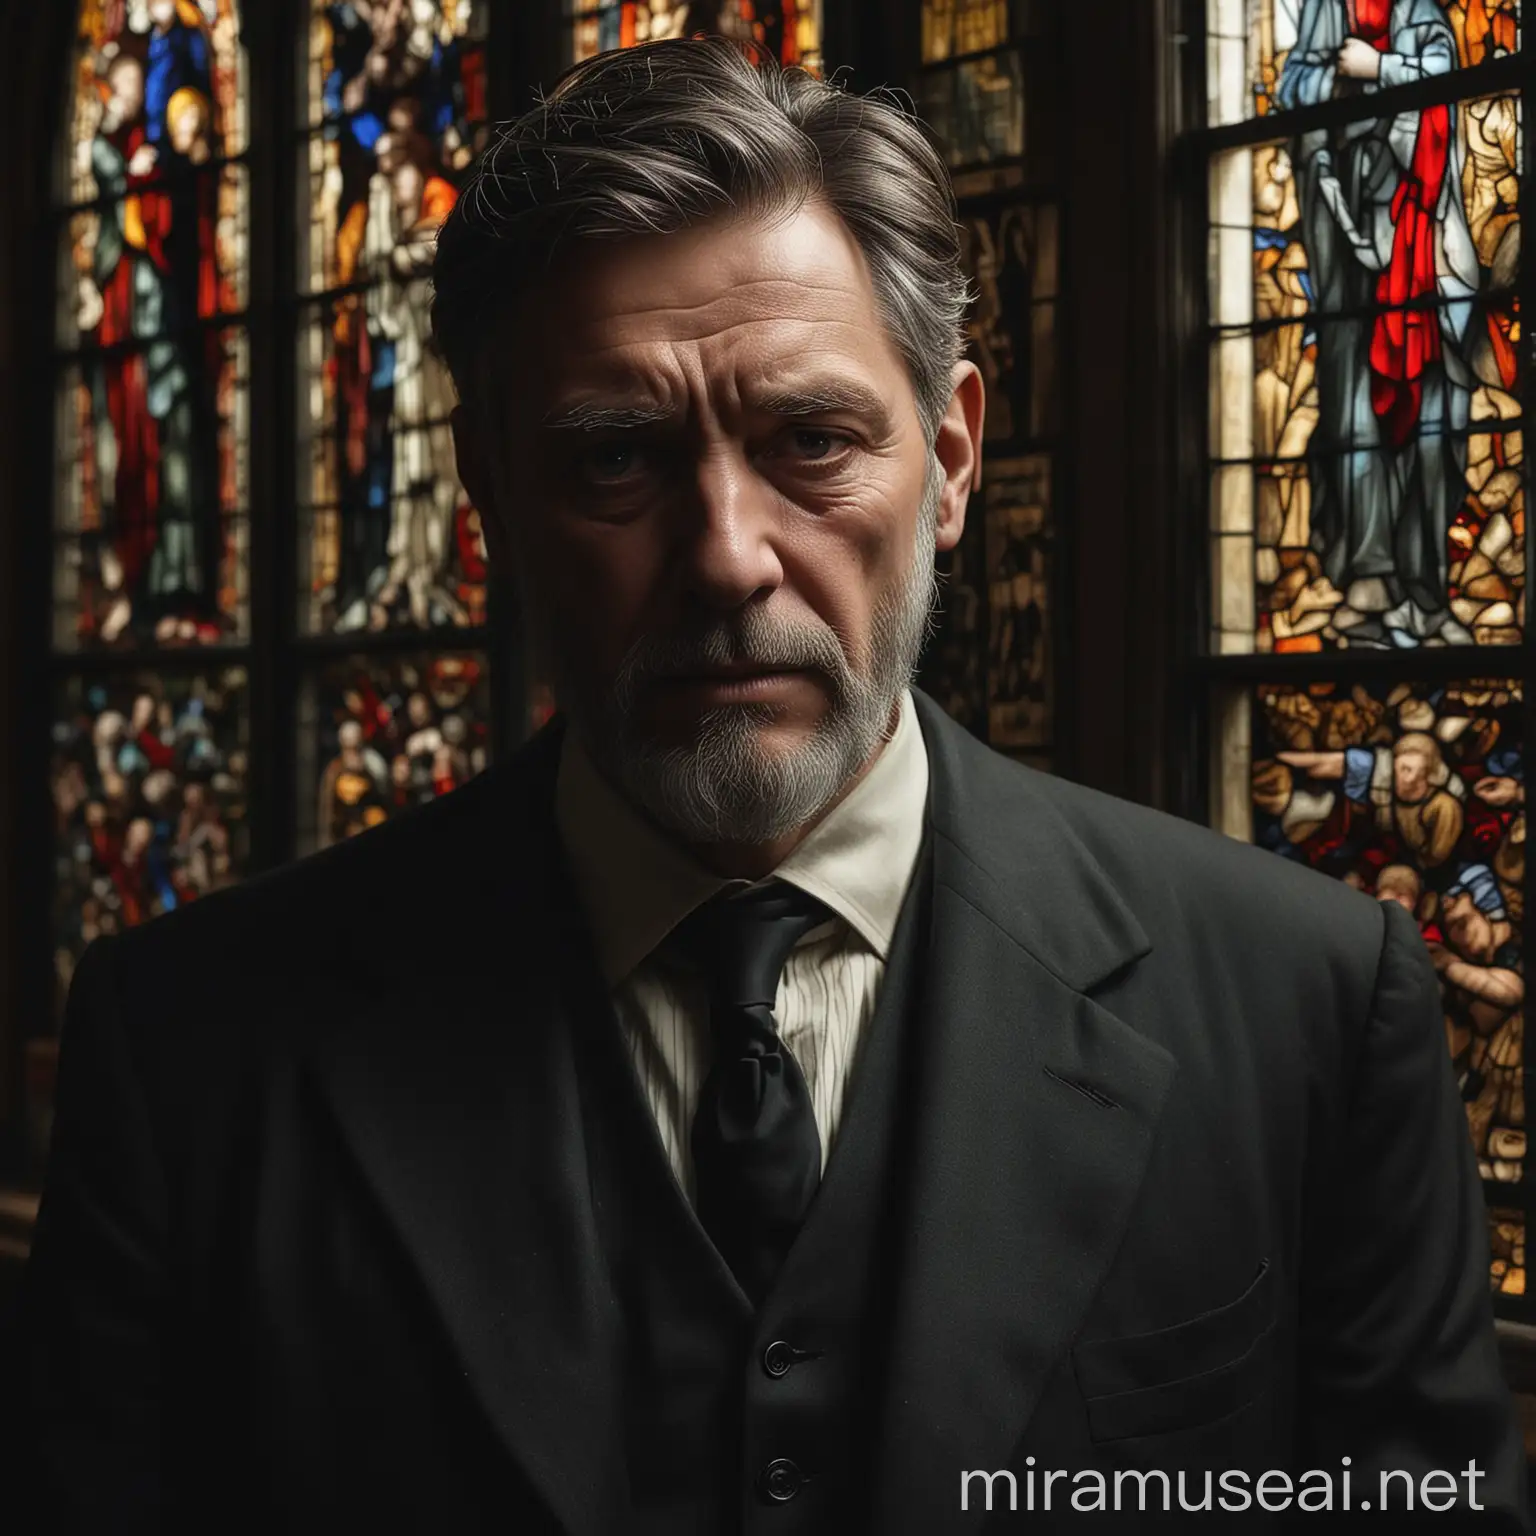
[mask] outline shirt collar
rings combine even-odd
[[[753,883],[718,877],[638,811],[599,773],[572,730],[563,733],[556,791],[557,826],[594,935],[600,967],[610,987],[619,984],[694,909],[724,888]],[[886,957],[921,843],[929,774],[927,755],[910,690],[902,690],[896,728],[873,765],[853,789],[811,832],[773,873],[819,899],[851,926],[879,957]]]

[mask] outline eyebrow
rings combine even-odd
[[[846,411],[866,419],[884,432],[890,425],[890,408],[878,391],[854,379],[826,378],[791,387],[777,387],[746,403],[751,408],[789,419]],[[553,431],[577,430],[582,431],[635,429],[675,420],[679,412],[648,399],[596,396],[553,407],[541,420],[542,428]]]

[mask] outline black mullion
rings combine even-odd
[[[249,335],[253,322],[253,309],[249,304],[244,308],[220,312],[186,323],[164,326],[152,334],[106,345],[89,345],[71,348],[56,347],[52,353],[56,374],[67,368],[102,362],[143,352],[159,342],[170,340],[186,340],[204,335],[209,332],[244,331]],[[248,241],[248,251],[254,249]]]
[[[1256,337],[1291,327],[1304,327],[1321,322],[1343,322],[1374,319],[1386,315],[1432,312],[1467,302],[1463,299],[1445,299],[1438,295],[1394,304],[1369,304],[1337,309],[1310,311],[1299,317],[1270,317],[1249,322],[1209,323],[1206,334],[1210,343],[1247,336]],[[1518,289],[1490,287],[1477,293],[1478,300],[1514,299],[1518,297]],[[1481,425],[1468,429],[1468,435],[1485,435],[1489,429]]]
[[[1436,435],[1441,442],[1464,443],[1475,437],[1509,437],[1524,434],[1524,411],[1521,416],[1506,418],[1485,418],[1469,423],[1467,427],[1444,431]],[[1304,450],[1301,454],[1227,458],[1213,457],[1207,460],[1208,470],[1248,468],[1257,471],[1261,466],[1286,465],[1304,467],[1318,457]],[[1351,445],[1342,445],[1329,451],[1328,457],[1341,459],[1372,451],[1373,444],[1358,443]]]
[[[57,648],[51,651],[45,670],[55,685],[72,676],[108,678],[138,672],[148,672],[163,676],[189,674],[233,666],[251,666],[255,647],[246,643],[204,645],[146,646],[137,648],[68,650]]]
[[[270,395],[273,419],[279,424],[272,463],[273,493],[270,503],[269,592],[264,614],[271,697],[271,758],[274,768],[268,787],[267,809],[275,828],[273,862],[290,860],[296,852],[299,704],[302,679],[297,637],[299,511],[297,490],[299,453],[298,308],[300,302],[295,254],[299,248],[301,210],[307,216],[309,177],[288,127],[298,121],[308,83],[309,8],[303,0],[277,0],[273,45],[276,81],[271,122],[274,169],[271,199],[274,271],[274,307],[271,318],[273,373]]]
[[[1211,539],[1209,411],[1203,407],[1210,388],[1209,285],[1205,256],[1210,222],[1208,162],[1174,154],[1172,163],[1174,211],[1168,273],[1176,288],[1170,310],[1174,331],[1170,348],[1179,392],[1173,413],[1176,434],[1169,501],[1177,526],[1172,532],[1174,578],[1185,620],[1177,635],[1170,713],[1178,728],[1178,738],[1170,743],[1171,808],[1191,819],[1209,823],[1211,802],[1211,684],[1194,669],[1209,647],[1211,628]],[[1184,129],[1206,108],[1206,50],[1203,45],[1203,0],[1184,0],[1178,59],[1177,123]],[[1190,411],[1190,401],[1200,401],[1202,409]],[[1188,140],[1176,134],[1175,147]]]
[[[487,657],[490,700],[489,755],[493,762],[515,751],[526,734],[529,680],[526,676],[525,654],[518,631],[515,591],[503,587],[495,570],[487,569],[486,624],[480,628]],[[489,25],[486,43],[486,103],[488,119],[495,124],[501,106],[510,112],[522,106],[514,83],[520,55],[529,51],[527,34],[514,36],[511,25],[500,27]],[[542,74],[542,61],[538,61],[533,73]],[[488,510],[480,509],[482,518],[492,515]],[[553,5],[539,9],[553,12]]]
[[[1068,636],[1066,592],[1074,590],[1078,571],[1076,542],[1066,535],[1067,521],[1062,515],[1074,482],[1072,471],[1077,455],[1067,447],[1074,441],[1069,421],[1056,444],[1049,449],[1046,588],[1049,607],[1047,628],[1050,644],[1048,683],[1051,704],[1048,727],[1049,740],[1044,748],[1052,773],[1065,774],[1073,771],[1076,740],[1076,690],[1063,687],[1063,659]],[[1066,355],[1060,312],[1053,336],[1062,354]]]
[[[1372,93],[1331,100],[1282,112],[1260,115],[1229,124],[1206,126],[1189,133],[1180,152],[1202,158],[1226,150],[1290,138],[1312,129],[1334,127],[1358,121],[1382,118],[1427,107],[1521,91],[1532,67],[1521,53],[1465,69],[1458,69]]]
[[[1529,382],[1536,351],[1529,338],[1533,304],[1536,300],[1536,269],[1522,228],[1519,283],[1521,316],[1526,329],[1520,359],[1522,365],[1519,383],[1524,396],[1523,447],[1529,448],[1536,425],[1536,403],[1532,402]],[[1526,784],[1530,784],[1530,752],[1536,741],[1536,705],[1531,689],[1533,641],[1527,612],[1522,645],[1510,648],[1519,652],[1523,690],[1524,741],[1521,745]],[[1536,154],[1532,148],[1530,124],[1526,119],[1527,97],[1522,91],[1519,101],[1519,132],[1524,162],[1519,166],[1520,188],[1519,201],[1522,223],[1532,176],[1536,171]],[[1511,1203],[1523,1212],[1526,1250],[1536,1234],[1536,1201],[1533,1197],[1532,1155],[1529,1129],[1520,1200]],[[1529,1251],[1526,1253],[1526,1290],[1520,1298],[1499,1298],[1498,1306],[1509,1316],[1525,1322],[1536,1322],[1536,1290],[1530,1282]],[[1536,919],[1529,899],[1530,875],[1525,871],[1521,927],[1522,975],[1528,975],[1527,960],[1536,939]],[[1526,1105],[1531,1103],[1536,1074],[1531,1062],[1531,1037],[1528,1032],[1522,1040],[1522,1075]],[[1527,521],[1529,527],[1532,476],[1529,471],[1529,455],[1523,452],[1521,469]],[[1527,594],[1531,564],[1530,542],[1528,532],[1525,561]],[[1528,63],[1524,78],[1530,78],[1531,69]]]
[[[1288,682],[1357,682],[1379,685],[1390,682],[1441,682],[1459,679],[1523,679],[1526,670],[1524,646],[1489,646],[1420,646],[1409,650],[1354,647],[1346,650],[1297,653],[1250,652],[1221,654],[1208,653],[1192,660],[1193,671],[1210,681],[1256,684]]]
[[[269,794],[274,775],[268,748],[273,739],[275,707],[272,678],[269,613],[274,535],[272,466],[283,435],[281,422],[272,409],[274,368],[272,312],[276,255],[272,241],[253,238],[257,228],[271,225],[257,210],[270,210],[273,200],[273,134],[261,125],[270,124],[273,103],[283,87],[274,9],[263,6],[246,8],[241,29],[247,57],[247,121],[251,128],[247,231],[248,444],[248,550],[249,750],[247,756],[247,817],[250,870],[256,872],[273,864],[277,831]]]
[[[1213,152],[1206,150],[1200,128],[1174,138],[1171,168],[1179,210],[1177,228],[1183,243],[1175,268],[1184,300],[1181,310],[1188,328],[1181,338],[1181,378],[1187,391],[1181,412],[1180,466],[1185,476],[1185,495],[1174,498],[1174,515],[1183,521],[1179,533],[1194,546],[1187,565],[1195,580],[1189,604],[1196,631],[1182,669],[1183,693],[1196,719],[1184,748],[1195,756],[1182,776],[1190,801],[1182,808],[1194,818],[1209,824],[1213,802],[1214,686],[1203,667],[1212,639],[1211,593],[1214,551],[1209,463],[1211,455],[1208,402],[1211,390],[1210,289],[1207,253],[1211,218],[1209,165]],[[1209,100],[1205,0],[1185,0],[1183,124],[1203,123]]]

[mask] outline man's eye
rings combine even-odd
[[[578,455],[578,466],[596,482],[606,484],[622,478],[640,452],[637,446],[615,442],[596,445]]]
[[[844,467],[853,451],[854,441],[848,434],[829,429],[800,428],[792,430],[789,435],[792,445],[789,457],[794,465],[813,472],[833,472]]]
[[[811,450],[806,462],[820,462],[832,459],[839,445],[846,445],[847,440],[843,435],[827,429],[802,428],[793,430],[792,436],[798,448],[807,448]],[[819,453],[814,452],[819,445],[826,451]]]

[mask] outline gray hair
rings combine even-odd
[[[673,233],[730,210],[742,218],[789,215],[813,197],[836,212],[863,253],[883,324],[905,362],[930,448],[953,394],[951,375],[965,348],[965,313],[974,296],[963,268],[954,192],[945,166],[916,116],[886,87],[862,96],[730,38],[669,39],[597,55],[567,70],[535,109],[497,128],[439,234],[434,268],[433,335],[462,396],[478,365],[494,308],[550,272],[563,242]]]

